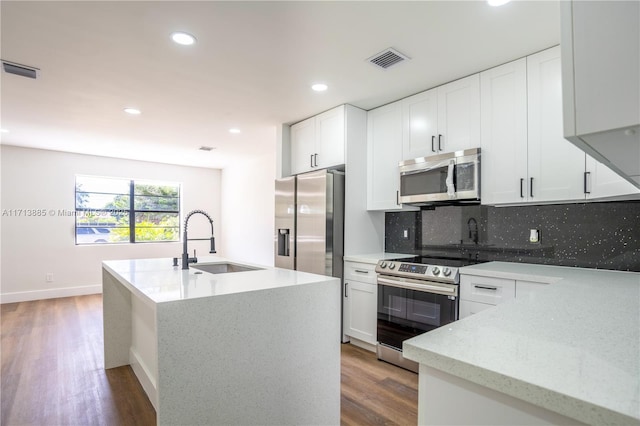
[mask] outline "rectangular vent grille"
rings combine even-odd
[[[399,63],[410,59],[410,58],[394,49],[389,48],[381,52],[368,59],[368,61],[374,65],[386,70],[387,69]]]
[[[204,151],[211,151],[215,149],[214,147],[206,146],[202,146],[198,149]]]
[[[39,69],[31,67],[2,60],[3,70],[7,73],[29,78],[35,79],[37,78]]]

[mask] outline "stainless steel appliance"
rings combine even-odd
[[[421,206],[441,202],[455,203],[466,202],[480,202],[480,148],[477,148],[404,161],[399,163],[400,175],[400,184],[399,203]]]
[[[458,320],[459,302],[459,273],[457,267],[443,266],[407,262],[379,261],[376,267],[378,291],[377,330],[378,341],[377,348],[377,358],[418,373],[418,364],[402,357],[402,341]]]
[[[276,181],[275,224],[275,266],[290,269],[342,278],[343,272],[344,182],[344,173],[336,170],[321,170],[282,179]]]

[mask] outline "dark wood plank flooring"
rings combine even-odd
[[[23,425],[156,425],[155,411],[129,366],[107,370],[103,368],[102,295],[89,295],[0,305],[1,346],[0,353],[1,368],[0,373],[0,424],[4,426]],[[411,425],[417,423],[417,375],[377,360],[374,354],[346,343],[342,348],[341,420],[342,425]]]

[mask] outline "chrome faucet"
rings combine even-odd
[[[187,214],[184,222],[183,241],[182,266],[182,270],[189,270],[189,263],[197,263],[197,259],[195,249],[194,250],[194,256],[191,258],[188,253],[188,241],[201,240],[210,240],[210,253],[216,253],[215,244],[213,221],[209,215],[209,214],[202,210],[194,210]],[[188,222],[193,214],[201,214],[205,216],[209,221],[211,225],[211,237],[209,238],[188,239]],[[174,264],[175,266],[175,259]]]

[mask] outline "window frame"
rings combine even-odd
[[[158,181],[146,179],[139,179],[83,175],[76,175],[74,188],[75,208],[74,233],[75,245],[87,245],[104,244],[108,245],[117,244],[135,244],[158,243],[177,243],[181,242],[181,224],[182,184],[177,182]],[[126,227],[117,227],[101,226],[97,224],[93,226],[78,226],[78,212],[113,212],[113,209],[101,209],[86,207],[78,207],[78,193],[93,194],[126,195],[130,198],[128,207],[121,210],[128,213],[129,227],[129,241],[81,243],[78,242],[78,228],[90,228],[107,227],[113,229],[123,229]],[[177,232],[177,240],[164,240],[136,241],[136,213],[167,214],[176,214],[178,218],[178,224],[174,227],[157,227],[160,228],[176,228]],[[174,185],[177,189],[177,197],[165,197],[167,198],[177,198],[177,210],[140,209],[136,209],[135,202],[135,197],[136,181],[151,185],[163,186],[162,184]],[[122,193],[115,193],[84,191],[78,191],[78,177],[84,177],[96,179],[116,179],[124,181],[128,181],[129,189],[128,194]],[[138,195],[141,196],[149,196],[147,195]]]

